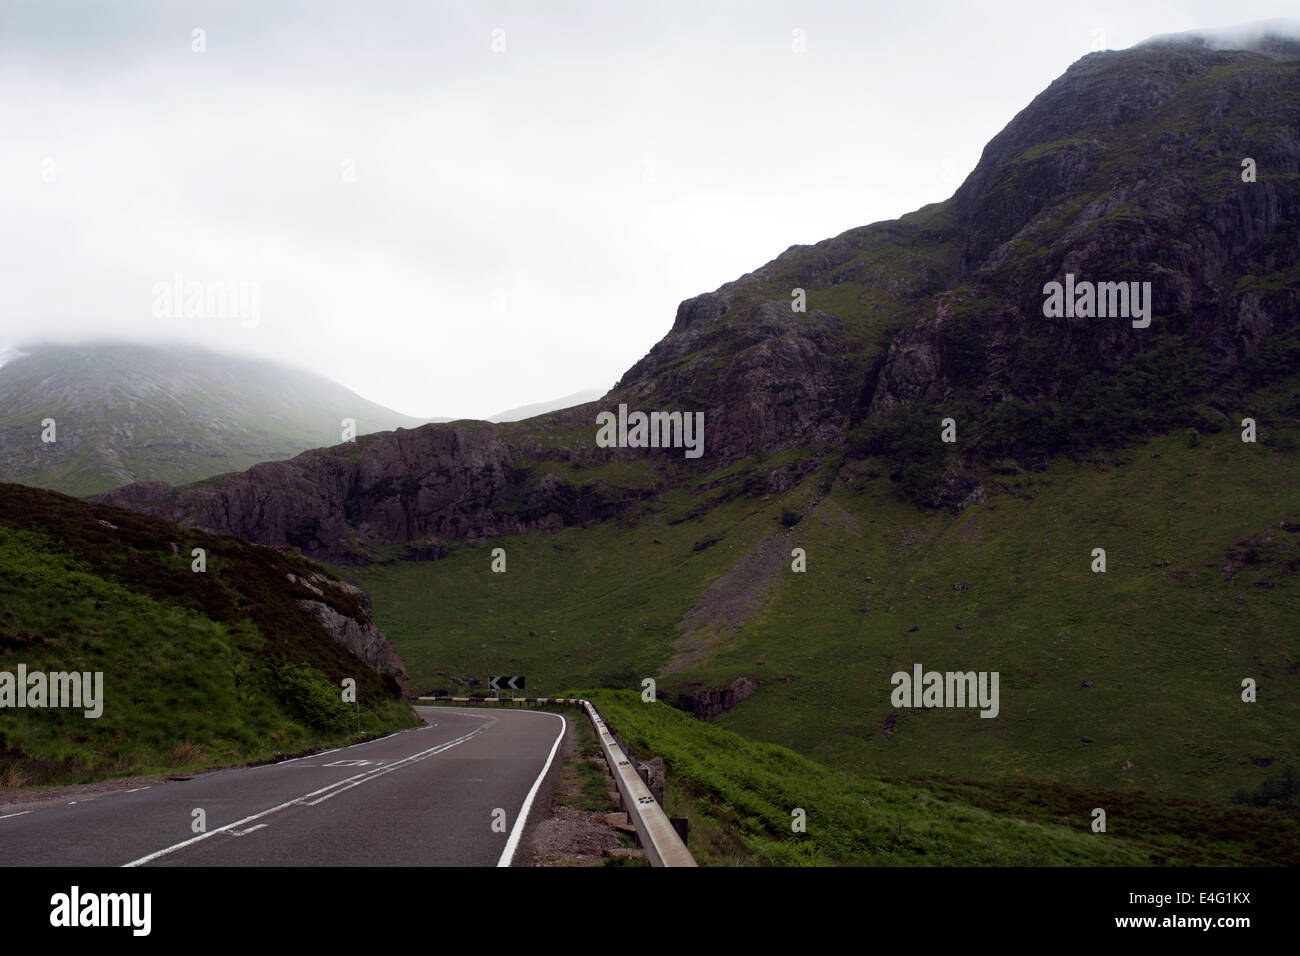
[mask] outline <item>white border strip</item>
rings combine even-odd
[[[549,714],[561,719],[562,727],[552,747],[546,762],[527,795],[497,865],[499,867],[510,867],[522,834],[535,796],[554,759],[555,755],[567,729],[567,721],[562,714]]]

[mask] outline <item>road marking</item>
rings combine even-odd
[[[387,766],[380,765],[374,769],[339,782],[347,786],[339,786],[335,789],[323,788],[330,791],[314,800],[303,802],[306,798],[300,798],[297,802],[304,806],[315,806],[344,792],[394,770],[400,769],[407,764],[417,762],[451,748],[479,734],[492,725],[488,724],[480,727],[465,736],[403,759]]]
[[[22,811],[5,815],[0,817],[0,819],[6,819],[23,815],[34,811]]]
[[[347,759],[343,760],[339,760],[321,765],[325,767],[352,767],[367,766],[377,762],[361,759]]]
[[[399,731],[392,732],[373,739],[352,745],[353,748],[367,746],[389,738],[410,732],[426,729],[425,725],[420,727],[410,728]]]
[[[525,799],[509,838],[497,865],[499,867],[509,867],[518,844],[533,800],[543,779],[548,771],[567,728],[567,722],[562,715],[553,713],[549,716],[559,717],[562,725],[545,764],[532,786]]]
[[[159,850],[124,864],[124,868],[137,867],[218,834],[232,830],[294,805],[313,806],[348,789],[460,744],[476,736],[492,724],[486,724],[457,739],[408,757],[389,765],[365,771],[280,804]],[[313,797],[320,798],[314,801],[308,801]]]
[[[135,788],[125,791],[125,793],[130,793],[150,789],[150,786],[145,786],[143,787]]]
[[[309,758],[322,756],[336,752],[343,748],[334,748],[332,749],[310,754],[303,755],[299,757],[271,764],[267,766],[280,766]]]
[[[263,828],[269,827],[269,824],[262,823],[260,824],[256,824],[244,830],[234,830],[228,831],[232,836],[241,837]]]

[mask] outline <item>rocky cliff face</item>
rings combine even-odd
[[[457,543],[620,516],[657,490],[746,458],[800,446],[830,458],[845,451],[860,428],[877,429],[877,451],[910,447],[893,423],[905,409],[940,410],[961,419],[962,448],[934,464],[944,479],[918,483],[935,503],[972,494],[966,458],[1072,450],[1132,428],[1173,428],[1206,396],[1231,396],[1300,361],[1300,45],[1274,40],[1251,50],[1212,50],[1197,42],[1162,42],[1082,58],[1009,123],[953,198],[890,222],[876,223],[811,246],[796,246],[749,275],[682,303],[669,334],[627,372],[604,401],[517,424],[456,423],[385,433],[177,490],[155,485],[127,486],[101,499],[328,559],[437,558]],[[635,409],[705,412],[705,456],[690,466],[673,452],[595,447],[595,412],[623,402]],[[1068,274],[1093,282],[1150,282],[1151,325],[1135,329],[1128,318],[1045,318],[1043,286]],[[632,483],[586,477],[611,462],[639,461],[647,479]],[[1254,161],[1255,182],[1241,178],[1245,158]]]
[[[480,543],[487,538],[531,530],[554,531],[572,523],[618,517],[636,496],[598,484],[571,482],[554,473],[526,467],[527,456],[545,453],[536,436],[519,432],[517,426],[495,426],[484,423],[459,423],[368,435],[353,443],[307,452],[291,460],[257,465],[243,473],[176,489],[154,483],[131,484],[96,499],[211,530],[222,529],[259,544],[294,548],[321,559],[366,561],[383,556],[428,561],[446,555],[449,543]],[[579,461],[595,457],[594,441],[589,439],[563,458]]]
[[[358,588],[345,582],[327,579],[316,573],[300,577],[291,572],[287,576],[290,581],[299,583],[320,595],[321,600],[299,599],[297,605],[320,623],[327,633],[378,674],[390,676],[404,697],[408,690],[408,676],[399,655],[371,617],[371,598]],[[360,607],[360,615],[344,614],[328,603],[323,588],[327,587],[342,592]]]
[[[1274,43],[1274,54],[1212,50],[1180,44],[1155,44],[1117,53],[1092,54],[1073,66],[989,143],[976,169],[950,201],[962,236],[958,285],[935,296],[924,314],[894,340],[870,407],[871,413],[959,387],[972,377],[962,361],[973,358],[984,395],[1056,399],[1093,369],[1114,372],[1143,350],[1170,343],[1205,350],[1211,379],[1224,383],[1273,334],[1294,331],[1300,308],[1300,186],[1300,46]],[[1091,318],[1044,319],[1042,286],[1067,274],[1096,281],[1150,281],[1152,327],[1137,330],[1125,321]],[[1027,353],[1047,351],[1062,374],[1035,376]],[[1257,181],[1242,182],[1243,162],[1254,160]]]
[[[759,285],[756,278],[750,277],[716,291],[682,302],[671,332],[624,375],[615,393],[631,407],[649,409],[680,407],[705,411],[708,448],[717,460],[728,461],[743,457],[756,448],[772,450],[788,445],[794,435],[814,444],[828,440],[847,425],[852,413],[854,376],[843,321],[818,310],[806,314],[792,313],[790,297],[779,301],[742,298],[737,292]],[[727,357],[725,361],[701,361],[702,357]]]

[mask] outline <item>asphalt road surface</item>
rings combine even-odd
[[[362,744],[264,766],[199,774],[187,781],[173,781],[0,815],[0,866],[346,866],[350,865],[509,866],[523,831],[527,813],[564,733],[565,717],[545,711],[415,708],[427,725]],[[206,830],[195,833],[196,808],[205,811]]]

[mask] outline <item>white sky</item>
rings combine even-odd
[[[590,387],[608,387],[669,330],[678,301],[733,280],[784,251],[948,197],[977,161],[985,142],[1102,35],[1105,48],[1125,48],[1152,35],[1285,16],[1287,3],[1147,2],[1066,3],[905,0],[898,2],[438,2],[80,2],[1,0],[0,31],[0,346],[105,338],[183,341],[302,365],[408,415],[474,417]],[[154,315],[154,285],[178,274],[187,282],[260,283],[259,320]],[[206,30],[206,53],[191,52],[195,27]],[[806,52],[792,50],[795,29],[805,31]],[[505,51],[491,50],[495,29],[504,30]],[[352,160],[355,182],[343,182],[344,160]]]

